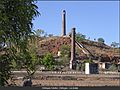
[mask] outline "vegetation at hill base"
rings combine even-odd
[[[55,61],[52,54],[51,53],[47,53],[43,58],[42,63],[45,67],[47,70],[53,70],[54,69]]]
[[[69,65],[70,57],[70,53],[71,55],[70,50],[71,52],[70,47],[71,49],[70,45],[62,45],[60,48],[61,54],[60,58],[61,56],[61,62],[60,60],[61,65],[68,66]]]

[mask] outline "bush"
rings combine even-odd
[[[42,64],[47,68],[45,69],[52,70],[54,69],[55,61],[51,53],[47,53],[44,57],[42,61]]]
[[[98,38],[98,42],[103,43],[106,41],[102,38]]]
[[[61,53],[61,57],[70,57],[70,46],[68,45],[62,45],[60,48]]]
[[[70,46],[68,45],[62,45],[60,49],[61,53],[61,57],[62,61],[61,59],[60,64],[64,66],[68,66],[70,59]]]
[[[80,33],[77,33],[75,37],[76,41],[79,41],[77,42],[82,41],[86,38],[86,36]]]
[[[108,70],[113,71],[117,70],[117,66],[114,64],[112,64],[108,69]]]

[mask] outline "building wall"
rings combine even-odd
[[[98,65],[97,63],[89,64],[91,63],[85,63],[85,74],[98,74],[99,72],[98,68],[99,70]]]

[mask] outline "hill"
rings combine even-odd
[[[106,45],[106,44],[93,41],[88,40],[84,39],[86,40],[78,41],[94,56],[93,59],[95,60],[99,60],[103,62],[119,62],[120,58],[119,53],[119,49],[115,49],[110,46]],[[61,46],[64,45],[69,45],[69,46],[71,45],[71,41],[70,37],[59,37],[55,36],[57,37],[48,37],[38,41],[38,45],[36,46],[38,46],[37,51],[38,55],[43,55],[48,52],[52,53],[55,56],[57,56],[58,52],[59,51]],[[76,50],[78,53],[77,58],[80,60],[89,58],[84,52],[77,47],[76,46]]]

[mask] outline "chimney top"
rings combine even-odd
[[[63,14],[67,13],[65,12],[67,11],[63,10]]]
[[[72,30],[75,30],[77,28],[73,27]]]

